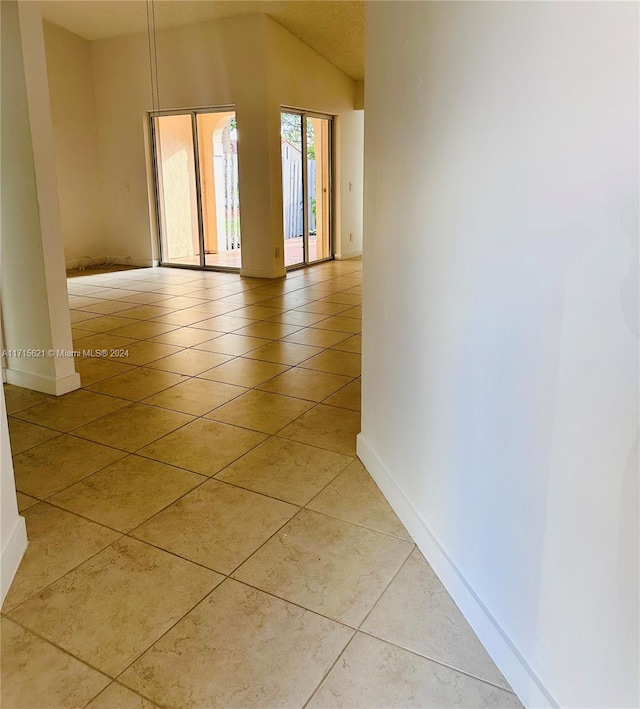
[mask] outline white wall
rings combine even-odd
[[[42,27],[38,3],[1,2],[2,16],[2,67],[1,154],[2,202],[0,211],[1,245],[1,281],[0,288],[4,344],[8,350],[72,350],[72,342],[66,283],[63,243],[60,219]],[[32,357],[17,355],[6,358],[6,377],[8,382],[53,394],[62,394],[80,386],[72,357],[59,356]]]
[[[564,707],[638,707],[638,124],[638,4],[617,3],[375,3],[367,5],[364,315],[363,410],[358,452],[526,705],[554,703]]]
[[[3,388],[0,385],[0,540],[1,544],[0,589],[0,605],[2,604],[9,589],[27,546],[27,540],[25,520],[18,512],[16,491],[10,446]]]
[[[364,179],[364,110],[355,110],[340,116],[337,127],[339,135],[338,139],[340,147],[340,160],[336,167],[337,194],[336,198],[338,206],[337,213],[336,232],[338,236],[336,243],[336,258],[347,259],[361,255],[363,242],[363,201]]]
[[[26,240],[38,227],[36,216],[37,211],[29,198],[35,193],[35,181],[28,126],[26,90],[22,62],[18,9],[16,3],[5,2],[0,5],[2,106],[0,123],[2,147],[0,207],[1,220],[0,225],[3,305],[1,323],[5,312],[4,292],[6,288],[5,255],[7,231],[24,215],[20,223]],[[0,382],[0,605],[3,601],[27,546],[26,528],[23,518],[18,515],[16,491],[13,470],[3,389]],[[44,272],[39,268],[40,280],[34,284],[34,288],[41,296],[46,297],[46,287],[36,288],[44,283]],[[8,347],[7,341],[0,335],[0,347]],[[13,170],[15,164],[24,168],[17,175]],[[20,129],[20,121],[27,124]]]
[[[54,24],[45,22],[44,29],[46,48],[47,71],[49,82],[59,198],[67,269],[95,260],[101,261],[106,257],[103,227],[103,205],[101,194],[97,133],[90,42]]]
[[[171,109],[227,105],[236,105],[239,138],[241,211],[243,248],[243,271],[249,275],[283,275],[279,110],[282,104],[335,114],[353,114],[354,82],[266,15],[252,15],[157,31],[159,109]],[[143,115],[152,108],[147,34],[140,34],[92,42],[91,47],[101,173],[101,190],[104,201],[104,232],[108,255],[118,258],[130,257],[135,263],[150,263],[157,255],[153,223],[149,219]],[[351,133],[351,140],[363,140],[357,129]],[[350,160],[358,151],[344,151]]]
[[[364,132],[364,111],[355,111],[356,83],[276,22],[266,17],[269,96],[278,111],[284,106],[334,115],[334,178],[335,182],[334,199],[334,249],[338,258],[358,257],[362,252],[363,168]],[[278,188],[277,201],[278,209],[282,201],[281,184],[280,143],[278,139],[277,144],[278,158],[276,162],[277,169],[273,176],[273,184]]]

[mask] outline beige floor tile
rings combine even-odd
[[[134,531],[133,535],[154,545],[224,574],[229,574],[244,561],[298,511],[297,507],[277,500],[213,480],[209,480],[197,489],[185,496]]]
[[[308,317],[295,317],[295,321],[291,321],[290,324],[298,325],[301,324],[306,326],[311,318],[319,318],[315,321],[328,317],[324,314],[306,313],[292,310],[313,301],[310,297],[304,295],[294,291],[274,296],[270,301],[266,301],[262,304],[272,307],[282,308],[286,309],[286,313],[295,313],[301,316],[305,315]],[[281,318],[285,313],[280,313],[280,316],[274,316],[267,321],[276,322],[289,322],[289,319],[283,319]]]
[[[229,315],[220,315],[198,322],[195,327],[212,331],[224,333],[233,333],[258,322],[257,320],[248,318],[236,317],[231,314]]]
[[[70,431],[125,407],[128,403],[122,399],[80,389],[56,398],[53,400],[19,413],[17,417],[26,421],[64,432]]]
[[[203,477],[141,456],[129,456],[50,498],[52,503],[122,532],[128,532],[171,503],[203,482]]]
[[[311,327],[307,327],[283,338],[284,342],[290,342],[324,348],[332,346],[349,338],[349,334],[341,333],[329,330],[321,330]]]
[[[362,351],[362,335],[354,335],[343,341],[337,344],[332,346],[332,349],[360,354]]]
[[[249,305],[233,311],[239,317],[261,320],[275,316],[281,313],[285,308],[277,308],[260,305]]]
[[[322,300],[318,300],[299,307],[297,310],[314,313],[321,314],[328,316],[334,316],[350,308],[351,306],[344,304],[327,302]]]
[[[239,307],[257,304],[269,298],[270,296],[263,293],[258,293],[253,290],[246,290],[239,293],[228,295],[220,299],[220,303],[234,304]]]
[[[273,362],[288,365],[295,365],[300,363],[321,352],[321,348],[281,341],[275,341],[250,352],[243,356],[247,358]]]
[[[18,509],[20,514],[34,505],[39,503],[40,500],[17,491],[17,497]]]
[[[97,333],[109,333],[117,328],[120,328],[128,324],[131,324],[132,320],[127,318],[115,315],[104,315],[81,321],[74,324],[76,328],[90,332]]]
[[[353,306],[362,304],[362,296],[354,294],[347,294],[343,292],[330,295],[322,299],[324,302],[337,303],[341,303]]]
[[[286,440],[274,437],[269,439],[223,470],[216,478],[298,505],[303,506],[351,462],[351,457]]]
[[[40,503],[24,512],[29,544],[2,608],[3,614],[8,612],[119,538],[121,534],[45,503]]]
[[[471,628],[431,568],[416,548],[362,626],[366,632],[477,677],[509,689],[508,684],[487,653]]]
[[[179,352],[182,348],[177,346],[146,340],[142,340],[126,346],[122,348],[126,352],[125,356],[116,357],[116,361],[140,366],[148,364],[156,360],[173,354]]]
[[[350,638],[352,632],[341,625],[228,579],[163,638],[122,676],[122,682],[163,704],[188,709],[229,706],[262,709],[266,707],[301,707]]]
[[[156,705],[120,684],[113,682],[91,702],[87,705],[86,709],[156,709]]]
[[[303,510],[284,527],[232,575],[239,580],[326,616],[355,627],[362,621],[412,550],[414,544],[314,512]]]
[[[77,325],[85,321],[87,321],[98,318],[100,316],[95,313],[87,312],[76,310],[70,310],[70,320],[72,324]],[[88,330],[84,330],[85,334]]]
[[[142,367],[137,367],[132,370],[96,384],[90,390],[132,401],[138,401],[187,380],[185,376],[179,374]]]
[[[193,308],[185,309],[166,314],[154,319],[153,322],[159,322],[167,324],[172,324],[178,326],[188,326],[208,318],[209,314]]]
[[[196,297],[184,296],[172,296],[157,304],[163,307],[171,308],[172,310],[187,309],[196,306],[208,303],[206,299]]]
[[[359,460],[355,460],[316,497],[307,505],[309,509],[391,535],[411,541],[410,536],[392,509],[367,471]]]
[[[237,331],[237,334],[268,339],[279,339],[302,329],[302,326],[279,323],[268,321],[263,321],[252,324]]]
[[[209,413],[207,417],[219,421],[255,430],[264,433],[273,434],[308,410],[314,405],[312,402],[262,391],[250,391]]]
[[[227,333],[196,346],[195,349],[199,349],[214,352],[235,356],[244,354],[271,342],[272,341],[266,339],[249,337]]]
[[[117,336],[110,333],[103,333],[91,334],[87,332],[87,336],[74,341],[74,349],[90,351],[95,352],[99,350],[107,350],[107,354],[114,350],[127,349],[136,344],[136,340],[132,338]],[[136,364],[135,361],[130,363]]]
[[[139,291],[129,291],[128,295],[121,296],[119,300],[123,302],[129,302],[135,304],[139,304],[143,305],[157,303],[161,305],[163,304],[159,301],[165,301],[168,297],[164,294]]]
[[[56,431],[22,421],[13,417],[8,418],[11,451],[14,456],[41,444],[61,434]]]
[[[325,404],[353,410],[354,411],[361,411],[361,379],[358,378],[351,382],[324,401]]]
[[[76,362],[76,371],[80,374],[82,386],[85,388],[97,383],[126,372],[132,371],[133,366],[121,362],[99,358],[87,358]]]
[[[115,329],[111,332],[115,335],[129,337],[142,340],[157,336],[177,329],[176,325],[171,325],[159,323],[142,321],[127,325]]]
[[[351,308],[341,313],[341,317],[348,317],[362,320],[362,306],[358,305]]]
[[[222,580],[220,575],[136,540],[125,536],[20,606],[11,615],[18,622],[113,677],[119,673],[163,634]]]
[[[198,416],[201,416],[246,392],[245,388],[223,383],[201,379],[192,378],[185,381],[160,393],[145,399],[144,403]]]
[[[125,456],[125,452],[67,435],[61,435],[14,457],[14,469],[17,489],[43,500]]]
[[[303,362],[300,366],[306,368],[354,377],[360,376],[361,372],[361,358],[358,354],[329,349]]]
[[[4,384],[4,392],[7,414],[12,415],[24,410],[48,401],[52,401],[54,397],[43,393],[10,384]]]
[[[192,421],[193,417],[180,413],[140,404],[131,404],[126,408],[109,415],[97,421],[82,427],[74,432],[78,436],[100,443],[131,452],[135,451],[145,446]]]
[[[174,309],[169,307],[165,307],[164,302],[161,302],[153,305],[146,304],[135,306],[126,311],[126,315],[124,317],[137,319],[140,320],[148,320],[174,312]]]
[[[256,432],[205,419],[198,419],[140,451],[142,455],[210,477],[263,441],[267,436]]]
[[[215,333],[199,329],[188,327],[181,327],[151,338],[149,341],[183,347],[191,347],[209,340]]]
[[[232,314],[242,305],[231,303],[224,303],[221,301],[210,301],[194,306],[190,310],[194,313],[199,313],[203,315],[207,318],[214,316],[223,315],[228,313]]]
[[[256,387],[260,390],[286,395],[318,402],[340,389],[351,381],[350,377],[295,367]]]
[[[268,319],[269,322],[283,323],[303,327],[307,327],[327,318],[327,315],[318,313],[308,312],[304,312],[301,310],[288,310]],[[286,307],[285,303],[282,303],[282,307]]]
[[[102,315],[118,313],[135,307],[134,304],[117,300],[83,299],[86,301],[92,300],[94,302],[83,302],[83,304],[72,304],[70,301],[70,307],[76,307],[83,311],[95,314],[102,314]]]
[[[202,373],[200,377],[221,382],[248,387],[254,387],[266,381],[287,370],[287,366],[274,363],[242,358],[237,358],[219,366]]]
[[[8,709],[82,709],[90,699],[100,692],[111,681],[107,677],[91,668],[4,617],[1,621],[1,632],[2,652],[0,697],[2,706]]]
[[[438,709],[445,707],[472,707],[476,709],[521,709],[522,705],[512,693],[502,690],[369,636],[358,633],[332,670],[308,705],[309,709],[330,709],[341,707],[376,709],[405,709],[409,708]]]
[[[362,331],[362,325],[360,319],[337,316],[333,316],[314,325],[315,328],[339,331],[347,333],[357,334]]]
[[[356,437],[360,430],[360,413],[345,409],[320,404],[296,420],[284,429],[279,432],[279,436],[353,456],[356,451]]]
[[[192,349],[185,349],[180,352],[154,362],[149,365],[152,368],[192,376],[197,375],[232,359],[229,355]]]
[[[71,328],[71,333],[74,346],[75,348],[75,343],[82,338],[86,337],[87,333],[87,332],[74,327]]]

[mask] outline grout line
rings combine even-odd
[[[362,634],[380,641],[420,658],[447,668],[458,673],[489,685],[505,692],[515,695],[513,690],[481,677],[454,665],[449,664],[444,661],[428,655],[423,654],[417,651],[381,636],[377,635],[370,631],[363,630],[359,627],[358,632]]]
[[[202,481],[179,497],[173,500],[159,510],[150,517],[126,533],[123,533],[119,530],[115,530],[108,526],[70,510],[61,507],[51,500],[52,497],[74,486],[103,471],[110,466],[119,461],[115,461],[99,468],[88,475],[62,489],[57,491],[44,500],[39,500],[37,504],[44,503],[63,510],[69,514],[73,514],[79,518],[86,519],[92,523],[101,526],[106,529],[109,529],[120,535],[113,542],[78,564],[71,569],[67,571],[49,584],[45,588],[61,580],[67,574],[88,562],[107,548],[121,540],[125,537],[135,540],[140,543],[146,544],[157,549],[170,554],[180,559],[201,567],[211,572],[220,573],[208,567],[174,553],[162,547],[156,547],[155,545],[133,536],[136,529],[138,529],[184,497],[193,492],[209,480],[215,480],[220,484],[224,484],[251,492],[255,494],[261,495],[266,498],[276,500],[291,505],[298,508],[296,512],[267,539],[261,544],[228,575],[220,574],[226,578],[232,578],[232,574],[236,573],[238,569],[257,553],[257,552],[285,527],[292,522],[295,518],[302,510],[307,508],[306,505],[303,507],[279,498],[254,490],[230,483],[217,477],[227,468],[243,457],[248,455],[258,447],[272,439],[277,440],[285,440],[289,441],[293,439],[287,439],[277,435],[283,431],[288,426],[292,424],[307,413],[318,407],[324,401],[340,391],[347,385],[356,380],[348,374],[350,381],[346,383],[340,388],[324,397],[321,402],[311,401],[286,394],[281,394],[274,392],[268,392],[281,396],[293,399],[307,402],[312,404],[309,409],[290,421],[275,432],[271,434],[267,434],[268,437],[256,444],[228,463],[220,470],[213,474],[208,476],[170,463],[165,463],[149,457],[142,454],[141,451],[148,445],[154,444],[174,433],[198,419],[203,419],[213,421],[216,419],[207,418],[209,414],[223,406],[234,401],[240,396],[251,391],[262,391],[258,387],[266,384],[282,374],[301,365],[300,364],[332,348],[324,346],[320,347],[312,345],[303,345],[306,346],[315,347],[318,351],[306,359],[294,365],[281,365],[287,367],[284,371],[277,374],[265,380],[258,383],[251,387],[242,388],[246,390],[227,401],[201,415],[186,414],[186,412],[174,410],[166,407],[162,407],[152,404],[144,403],[144,400],[160,394],[178,386],[183,383],[190,380],[206,379],[200,375],[205,372],[194,375],[182,375],[187,377],[183,381],[165,388],[148,396],[133,400],[124,399],[120,397],[100,392],[93,392],[98,393],[102,396],[109,396],[112,398],[121,400],[125,405],[121,408],[92,420],[67,431],[62,431],[38,424],[34,424],[29,421],[26,421],[15,416],[16,420],[21,421],[30,425],[41,426],[56,433],[58,438],[61,435],[65,435],[103,446],[119,452],[123,456],[118,460],[125,460],[130,455],[136,455],[142,458],[156,461],[177,469],[183,471],[193,474],[199,475],[203,478]],[[120,449],[113,446],[81,437],[76,432],[84,426],[91,424],[119,411],[123,411],[132,405],[137,404],[147,406],[181,414],[191,416],[191,420],[175,429],[144,445],[137,449],[132,451]],[[270,307],[268,306],[260,306],[257,304],[270,300],[282,299],[292,294],[297,293],[305,298],[309,297],[306,304],[309,304],[337,294],[344,291],[345,293],[355,287],[351,284],[339,284],[343,286],[336,290],[330,290],[325,292],[321,289],[320,291],[314,290],[315,286],[324,282],[329,283],[335,279],[346,276],[350,273],[357,274],[361,269],[346,270],[342,269],[332,268],[333,272],[339,271],[339,275],[335,276],[333,275],[328,278],[322,278],[309,282],[307,279],[312,272],[315,276],[317,272],[310,269],[301,269],[297,277],[300,281],[300,287],[278,293],[264,293],[265,298],[261,298],[253,303],[244,303],[238,304],[238,308],[235,308],[226,313],[222,313],[218,315],[213,315],[209,314],[204,318],[193,323],[189,323],[182,325],[177,325],[174,323],[166,323],[167,325],[176,325],[172,330],[162,333],[145,337],[131,338],[132,342],[129,346],[137,344],[140,342],[153,341],[152,338],[161,336],[170,332],[176,332],[185,327],[189,328],[194,326],[197,330],[203,328],[196,328],[198,323],[220,316],[233,317],[233,314],[239,315],[237,311],[257,305],[259,307]],[[139,290],[135,290],[130,283],[120,284],[117,281],[117,277],[111,281],[112,285],[107,284],[106,288],[98,288],[98,292],[94,291],[94,293],[89,295],[83,294],[70,294],[80,298],[86,297],[90,298],[95,296],[95,300],[108,301],[118,301],[119,297],[113,298],[101,297],[100,291],[105,292],[112,290],[116,290],[120,288],[124,290],[130,290],[132,295],[137,292],[142,295],[147,293],[152,294],[167,295],[159,301],[153,301],[159,304],[174,298],[189,298],[188,293],[193,293],[200,291],[215,289],[216,284],[220,284],[224,289],[225,284],[238,283],[243,283],[242,279],[239,275],[237,279],[215,279],[210,277],[207,272],[207,279],[203,279],[201,275],[186,280],[178,279],[167,279],[164,288],[170,288],[174,282],[178,286],[179,284],[185,284],[191,281],[195,286],[197,282],[200,287],[187,292],[187,293],[173,294],[162,293],[158,291],[154,291],[150,288]],[[213,303],[217,300],[223,301],[226,298],[237,296],[242,299],[241,294],[255,291],[258,295],[259,289],[271,287],[271,284],[267,284],[262,281],[255,284],[253,282],[245,283],[248,287],[231,293],[223,293],[216,298],[210,299],[203,299]],[[221,584],[217,584],[215,588],[208,593],[180,618],[167,631],[136,657],[130,665],[117,675],[118,677],[135,662],[139,659],[140,656],[146,652],[158,642],[168,632],[198,605],[211,595]],[[316,325],[331,317],[338,317],[341,313],[327,314],[325,318],[307,326],[298,326],[288,323],[281,324],[297,328],[278,338],[265,338],[271,340],[271,343],[284,341],[283,338],[296,333],[303,329]],[[337,451],[328,451],[344,455],[347,459],[345,466],[314,495],[307,503],[307,506],[321,492],[334,482],[351,463],[357,459],[353,455],[341,453]],[[143,307],[152,306],[154,303],[140,303],[133,301],[119,301],[122,302],[131,302],[131,307],[126,308],[121,311],[117,311],[113,313],[96,313],[94,317],[121,317],[127,320],[126,316],[119,316],[118,312],[125,312],[133,309],[137,307]],[[271,314],[263,318],[249,318],[257,320],[255,324],[269,322],[270,317],[279,317],[290,311],[297,311],[298,308],[302,308],[306,305],[298,303],[291,308],[283,308],[278,315]],[[261,589],[256,589],[261,592],[279,599],[287,603],[298,606],[308,612],[314,613],[328,619],[335,623],[338,622],[333,619],[311,610],[293,602],[270,593]],[[87,333],[86,337],[97,336],[109,336],[109,330],[98,332],[87,330],[83,330],[82,327],[75,328]],[[82,387],[86,390],[93,391],[88,388],[109,380],[123,375],[119,374],[115,374],[93,382],[86,387]],[[312,448],[326,452],[328,449],[304,442],[296,441],[292,441],[302,445],[306,445]],[[217,333],[208,339],[212,340],[224,334],[238,334],[237,331],[225,332],[209,331]],[[346,333],[339,331],[334,331],[346,336],[336,344],[350,339],[357,333]],[[180,345],[178,351],[182,352],[188,349],[197,349],[196,345],[202,343],[197,343],[187,347]],[[147,280],[142,278],[132,279],[140,281],[143,284],[148,283],[152,283],[153,287],[157,285],[157,281]],[[129,362],[124,363],[137,368],[144,368],[152,362],[148,362],[143,364],[133,364]],[[73,657],[76,657],[59,646],[43,637],[42,639],[60,649],[67,654]],[[263,361],[248,357],[238,356],[227,361],[233,361],[233,359],[243,359],[249,361]],[[22,604],[44,589],[40,589],[27,599],[16,606],[10,612],[17,610]],[[119,272],[114,270],[98,274],[86,274],[93,276],[107,275],[107,279],[110,274]],[[172,312],[179,312],[184,310],[188,310],[193,307],[197,307],[197,305],[192,306],[184,306],[176,309]],[[39,404],[35,404],[20,411],[14,413],[18,414],[47,402],[42,402]],[[147,319],[140,319],[138,323],[153,322],[153,320]],[[344,304],[346,310],[357,305],[358,304]],[[136,276],[143,273],[141,269],[131,269],[136,272]],[[39,637],[41,636],[28,628],[26,630]],[[85,287],[86,280],[79,282],[81,287]],[[244,427],[236,426],[238,428],[243,428],[243,430],[249,430],[256,433],[255,429],[244,429]],[[91,667],[91,665],[78,657],[78,660]],[[242,583],[253,588],[251,585],[234,579],[235,582]],[[31,450],[43,444],[38,444],[26,450]],[[132,322],[124,326],[137,324],[131,317]],[[134,690],[129,690],[141,696],[145,696]],[[104,676],[109,676],[103,672],[94,668]],[[136,371],[132,369],[124,374],[129,374]],[[250,350],[242,354],[246,355],[255,350]],[[334,373],[320,371],[319,373],[333,374]],[[351,641],[350,639],[344,648],[346,649]],[[217,382],[215,383],[228,384],[230,382]],[[235,304],[229,301],[224,301],[231,305]],[[333,519],[340,519],[331,517],[331,515],[324,515]],[[151,361],[154,362],[164,358],[159,358]],[[367,529],[370,529],[361,525],[355,525]],[[355,629],[351,639],[355,636],[356,632]],[[341,652],[336,659],[336,662],[342,654]],[[105,689],[113,684],[113,680]],[[341,624],[346,627],[351,627],[343,623]],[[335,267],[335,262],[332,262],[332,267]],[[112,329],[118,329],[123,326],[119,326]],[[303,368],[307,371],[318,371],[316,370],[310,370]],[[247,327],[244,325],[237,330]],[[114,337],[121,337],[117,335],[110,335]],[[74,325],[81,325],[81,323],[75,323]],[[298,312],[310,312],[302,310]],[[315,328],[317,329],[324,330],[324,328]],[[187,286],[181,285],[178,287],[185,287]],[[86,313],[80,308],[77,309]],[[77,340],[86,339],[83,337]],[[301,344],[299,343],[288,343],[291,344]],[[318,686],[325,680],[323,679]],[[74,343],[74,348],[76,347],[76,343]],[[282,363],[273,363],[277,365]],[[236,385],[230,384],[233,386],[242,386]],[[256,432],[260,434],[265,432]],[[325,513],[316,513],[320,515]],[[214,382],[217,380],[209,380]],[[140,286],[140,283],[135,284]],[[207,351],[205,350],[197,350],[200,351]],[[278,323],[273,322],[274,325]],[[23,626],[18,622],[21,627]],[[92,702],[95,697],[91,700]],[[260,349],[260,347],[255,349]],[[313,694],[315,694],[316,689]]]
[[[353,633],[343,648],[338,654],[334,661],[326,671],[308,698],[304,703],[302,709],[306,709],[309,704],[320,688],[324,683],[333,669],[340,659],[347,651],[349,647],[357,635],[358,632],[355,628]]]
[[[118,538],[113,540],[97,551],[71,568],[66,571],[58,577],[33,593],[30,596],[8,610],[2,610],[1,614],[16,622],[12,615],[26,603],[44,591],[52,586],[70,573],[87,563],[103,552],[121,539],[126,535],[121,532],[97,523],[92,520],[87,520],[121,535]],[[86,520],[88,519],[67,510],[62,510]],[[44,501],[40,501],[44,504],[49,504]],[[56,645],[56,643],[49,640],[52,644]],[[51,505],[61,510],[56,505]],[[81,660],[87,664],[84,660]]]

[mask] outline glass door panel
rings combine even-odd
[[[191,114],[154,116],[154,127],[157,180],[158,210],[162,263],[201,266],[201,255],[198,212],[197,187],[192,124]]]
[[[202,202],[205,264],[211,266],[241,268],[240,214],[238,176],[238,163],[236,115],[233,111],[219,112],[204,112],[196,114],[198,148]]]
[[[302,158],[304,149],[303,140],[303,118],[301,114],[285,112],[281,112],[281,139],[282,161],[283,197],[284,242],[284,253],[285,267],[294,266],[304,264],[306,259],[305,238],[306,228],[303,172],[306,168],[306,162]]]
[[[307,116],[306,121],[306,128],[308,191],[309,234],[308,243],[308,263],[331,257],[330,228],[330,196],[331,192],[330,173],[330,119]]]
[[[281,126],[285,267],[293,267],[331,258],[332,254],[331,227],[331,134],[332,118],[310,115],[303,112],[281,111]]]

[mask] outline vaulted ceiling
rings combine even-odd
[[[267,14],[345,73],[355,79],[364,78],[364,0],[153,0],[156,28],[160,29],[253,13]],[[43,17],[90,41],[147,31],[147,2],[143,0],[48,0],[41,3]]]

